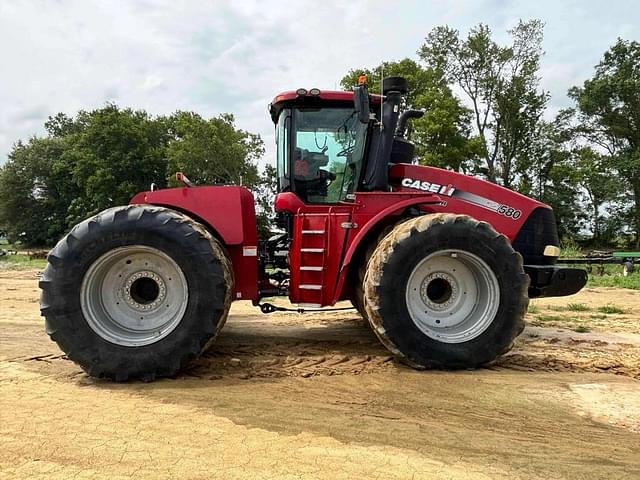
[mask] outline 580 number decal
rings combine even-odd
[[[517,219],[521,217],[522,213],[520,210],[514,208],[507,205],[500,205],[500,206],[497,211],[500,214],[513,219]]]

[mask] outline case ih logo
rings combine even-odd
[[[402,186],[409,188],[425,191],[441,194],[449,196],[452,196],[456,189],[450,185],[443,185],[426,181],[416,180],[409,178],[403,178],[402,183],[401,181]]]

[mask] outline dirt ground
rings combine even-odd
[[[640,479],[640,292],[617,289],[588,289],[571,298],[535,300],[528,326],[513,351],[490,368],[460,372],[414,371],[395,362],[355,312],[263,315],[246,303],[234,304],[229,321],[213,348],[178,377],[150,383],[117,384],[90,378],[64,357],[46,335],[38,309],[37,271],[0,271],[0,478],[85,479],[177,478],[264,479],[507,479],[609,479]],[[617,306],[622,313],[601,313],[603,307]]]

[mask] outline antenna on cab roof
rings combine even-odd
[[[380,116],[379,127],[381,131],[384,129],[383,119],[384,93],[384,62],[381,63],[380,72],[381,77],[380,82]]]

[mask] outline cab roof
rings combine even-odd
[[[269,106],[269,111],[273,121],[276,124],[280,111],[287,106],[300,105],[317,106],[321,105],[339,107],[341,106],[346,107],[353,105],[353,91],[320,90],[316,95],[312,94],[308,91],[304,94],[299,94],[300,90],[304,89],[295,90],[291,90],[283,92],[277,95]],[[372,104],[379,104],[381,99],[380,95],[370,94],[370,100]]]

